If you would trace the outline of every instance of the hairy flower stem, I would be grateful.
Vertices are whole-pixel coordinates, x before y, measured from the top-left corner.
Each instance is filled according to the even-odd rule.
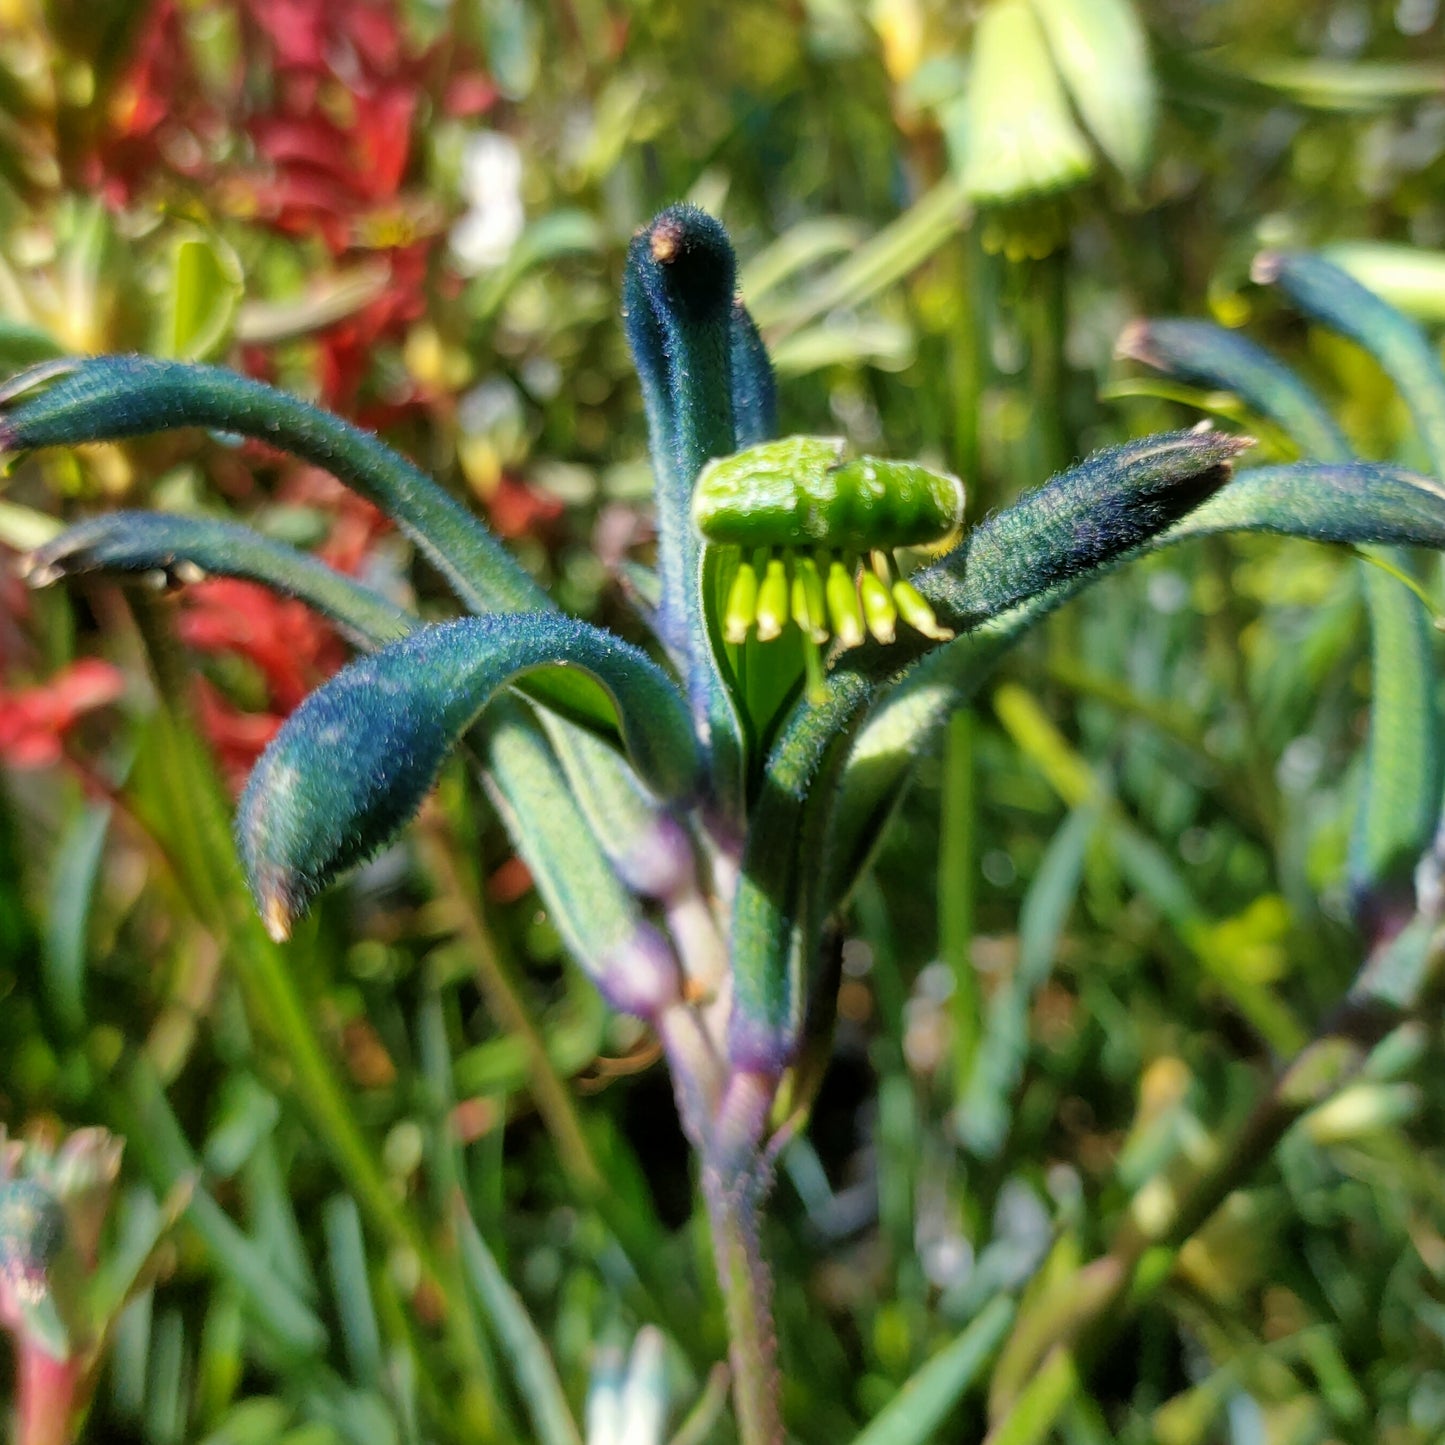
[[[740,1445],[781,1445],[785,1438],[781,1421],[780,1378],[776,1361],[776,1332],[773,1320],[771,1278],[760,1251],[759,1226],[766,1179],[755,1176],[733,1189],[725,1188],[704,1164],[704,1184],[720,1286],[722,1290],[729,1333],[729,1356],[733,1377],[733,1395]]]
[[[728,1078],[711,1133],[704,1142],[702,1177],[728,1325],[735,1408],[742,1445],[782,1445],[783,1436],[771,1277],[761,1252],[760,1227],[762,1208],[772,1179],[763,1144],[775,1091],[775,1079],[742,1070]]]
[[[739,1071],[725,1078],[721,1059],[694,1007],[679,1004],[658,1018],[657,1027],[666,1052],[682,1125],[701,1164],[701,1187],[713,1240],[716,1267],[726,1315],[735,1412],[740,1445],[781,1445],[784,1439],[770,1276],[762,1257],[759,1229],[763,1204],[771,1182],[771,1165],[763,1144],[776,1084],[766,1076]]]

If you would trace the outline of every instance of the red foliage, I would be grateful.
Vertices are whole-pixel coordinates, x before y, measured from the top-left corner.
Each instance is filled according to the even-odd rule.
[[[48,766],[61,758],[65,736],[83,716],[118,700],[124,689],[124,677],[113,665],[98,659],[79,659],[44,683],[9,692],[0,688],[0,760],[16,769],[32,769]]]
[[[479,70],[444,64],[440,53],[409,51],[394,0],[228,0],[242,25],[238,73],[208,91],[193,62],[176,0],[156,0],[142,28],[134,55],[110,107],[110,127],[98,145],[88,180],[113,205],[128,204],[148,182],[178,176],[200,183],[235,216],[295,238],[316,240],[337,261],[382,255],[391,267],[386,287],[358,312],[318,334],[321,401],[334,409],[354,412],[377,343],[397,341],[425,313],[427,269],[444,220],[404,191],[420,118],[436,92],[445,112],[471,116],[490,108],[497,91]],[[241,134],[249,141],[250,162],[238,166],[221,141]]]

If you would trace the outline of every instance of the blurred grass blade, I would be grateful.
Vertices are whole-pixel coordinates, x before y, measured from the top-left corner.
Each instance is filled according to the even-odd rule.
[[[430,626],[353,663],[305,699],[272,741],[251,775],[237,812],[236,834],[250,885],[268,929],[278,938],[288,935],[292,922],[333,878],[387,842],[418,809],[445,758],[499,688],[524,671],[562,664],[581,668],[599,681],[617,708],[622,735],[640,777],[664,799],[690,797],[698,772],[696,750],[684,704],[670,680],[642,652],[591,626],[555,613],[497,614]]]
[[[1004,682],[994,694],[994,711],[1020,750],[1038,768],[1061,798],[1073,808],[1095,801],[1104,807],[1108,825],[1100,836],[1117,861],[1122,875],[1136,892],[1149,901],[1198,960],[1204,973],[1274,1049],[1285,1055],[1303,1046],[1306,1036],[1287,1006],[1250,972],[1246,951],[1225,923],[1215,923],[1201,905],[1171,855],[1128,816],[1089,764],[1073,749],[1031,693],[1016,684]]]
[[[569,256],[591,256],[602,249],[604,237],[596,217],[583,210],[559,209],[539,217],[527,225],[500,266],[469,284],[465,310],[474,327],[490,322],[522,279],[532,270]]]
[[[1445,65],[1430,61],[1373,61],[1357,57],[1346,59],[1247,56],[1240,51],[1227,51],[1202,63],[1268,92],[1271,97],[1291,104],[1328,113],[1369,113],[1391,109],[1404,103],[1438,97],[1445,86]]]
[[[249,527],[210,518],[121,510],[75,525],[30,555],[24,572],[32,586],[45,586],[61,579],[96,572],[159,574],[175,584],[197,581],[208,575],[240,578],[261,583],[286,596],[298,597],[367,646],[377,646],[407,635],[418,623],[407,611],[327,565],[284,544],[270,540]]]
[[[1370,291],[1401,311],[1423,322],[1445,323],[1445,253],[1397,243],[1360,241],[1333,244],[1323,248],[1321,254],[1326,260],[1342,269]]]
[[[5,374],[62,356],[65,349],[49,334],[41,328],[21,321],[0,317],[0,374]]]
[[[303,294],[281,301],[243,300],[238,309],[234,329],[235,340],[242,345],[267,346],[296,339],[343,321],[384,295],[391,280],[391,267],[385,260],[371,259],[341,270],[310,279]]]
[[[1258,283],[1278,285],[1307,316],[1354,340],[1372,354],[1396,384],[1413,417],[1430,466],[1436,478],[1445,481],[1445,376],[1438,354],[1418,325],[1323,257],[1314,254],[1265,252],[1256,257],[1251,274]]]
[[[1190,384],[1232,392],[1261,416],[1275,422],[1297,442],[1306,458],[1345,463],[1352,459],[1350,444],[1322,401],[1290,368],[1249,339],[1210,322],[1180,319],[1136,320],[1123,330],[1115,347],[1117,356],[1130,358]]]
[[[328,1266],[342,1331],[342,1340],[352,1377],[369,1389],[380,1390],[383,1378],[381,1333],[370,1288],[366,1247],[358,1208],[350,1195],[338,1194],[327,1200],[322,1209],[322,1223],[326,1240]]]
[[[1013,1322],[1016,1310],[1013,1299],[997,1297],[984,1307],[964,1331],[920,1369],[902,1387],[899,1393],[854,1440],[852,1445],[924,1445],[931,1440],[968,1389],[980,1378]]]
[[[282,1433],[294,1416],[289,1405],[278,1399],[262,1396],[256,1396],[238,1402],[215,1428],[202,1439],[201,1445],[274,1445],[285,1438]]]
[[[1365,762],[1365,790],[1351,843],[1349,867],[1351,902],[1356,921],[1369,940],[1413,913],[1413,871],[1435,836],[1441,791],[1441,743],[1430,619],[1416,596],[1378,568],[1366,567],[1363,578],[1370,607],[1373,687]]]
[[[63,530],[64,524],[50,513],[0,499],[0,544],[22,553],[41,546],[50,541]]]
[[[536,1432],[537,1445],[582,1445],[582,1440],[548,1349],[519,1296],[505,1280],[471,1217],[460,1194],[453,1199],[452,1214],[460,1245],[462,1267],[469,1287],[488,1318],[510,1362],[516,1382]]]
[[[739,267],[739,289],[751,312],[757,313],[762,302],[798,274],[832,257],[851,254],[865,241],[866,233],[856,220],[844,217],[825,216],[800,220]]]
[[[276,1274],[257,1243],[246,1236],[203,1188],[193,1184],[180,1216],[197,1234],[222,1274],[246,1302],[249,1316],[262,1325],[282,1354],[294,1358],[313,1358],[325,1348],[326,1330],[317,1316]],[[135,1055],[119,1074],[120,1089],[114,1099],[119,1130],[127,1138],[129,1150],[159,1192],[166,1193],[182,1180],[197,1178],[197,1165],[163,1090],[143,1058]]]
[[[776,332],[787,334],[832,311],[854,309],[902,280],[969,225],[972,216],[958,180],[947,177],[915,200],[907,210],[864,243],[852,248],[844,260],[794,298],[767,297],[753,310],[758,321],[771,336]]]
[[[110,806],[90,804],[79,810],[63,832],[50,872],[42,961],[45,1000],[62,1032],[73,1039],[80,1036],[86,1027],[85,984],[91,911],[100,873],[111,815]]]
[[[1013,974],[988,999],[977,1060],[952,1119],[961,1138],[972,1152],[985,1158],[998,1157],[1012,1119],[1014,1093],[1022,1079],[1030,1045],[1029,1020],[1035,997],[1053,971],[1061,940],[1080,887],[1088,850],[1105,812],[1096,799],[1075,806],[1049,842],[1023,900],[1019,917],[1019,961]]]
[[[550,600],[481,523],[412,464],[372,435],[285,392],[220,368],[135,356],[81,358],[43,390],[27,389],[0,412],[0,453],[130,438],[185,427],[200,427],[255,438],[328,470],[391,516],[443,573],[459,598],[474,610],[551,608]],[[26,381],[23,376],[8,384],[7,396]]]
[[[1045,1355],[1030,1378],[1029,1387],[985,1438],[984,1445],[1043,1445],[1053,1434],[1055,1422],[1069,1400],[1083,1388],[1078,1365],[1073,1353],[1066,1345],[1057,1345]]]
[[[667,1445],[707,1445],[726,1404],[730,1376],[727,1366],[720,1363],[712,1367],[699,1398]]]
[[[1087,130],[1112,162],[1132,185],[1139,186],[1146,176],[1153,148],[1157,102],[1145,31],[1131,0],[1032,0],[1046,35],[1052,56]]]

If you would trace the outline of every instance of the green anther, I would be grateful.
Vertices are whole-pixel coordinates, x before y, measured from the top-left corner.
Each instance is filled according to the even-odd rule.
[[[865,637],[865,620],[853,569],[836,559],[829,564],[825,589],[827,609],[833,633],[842,648],[847,649],[861,645]]]
[[[756,620],[759,589],[757,573],[751,562],[742,561],[728,591],[723,622],[724,639],[730,645],[740,645],[746,641],[747,635]]]
[[[805,637],[815,644],[822,644],[828,640],[828,635],[825,592],[816,562],[811,556],[802,556],[795,561],[791,595],[792,615]]]
[[[927,602],[907,580],[900,579],[893,584],[891,592],[899,614],[906,623],[921,634],[935,640],[947,640],[955,636],[951,630],[940,626],[932,609]]]
[[[802,637],[802,643],[808,700],[815,704],[825,701],[827,696],[826,682],[821,649],[819,643],[805,630]]]
[[[782,558],[774,556],[768,560],[764,577],[757,597],[757,636],[759,641],[769,641],[779,636],[789,620],[789,586],[786,565]]]
[[[888,584],[872,569],[864,569],[858,585],[861,606],[868,630],[879,643],[887,645],[895,641],[897,612]]]
[[[807,633],[803,633],[803,675],[808,681],[808,702],[826,702],[828,697],[828,682],[822,669],[822,650]]]

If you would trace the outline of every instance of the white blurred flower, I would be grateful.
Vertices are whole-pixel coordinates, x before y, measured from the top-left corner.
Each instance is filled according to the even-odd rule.
[[[661,1445],[666,1420],[668,1400],[664,1344],[660,1332],[647,1325],[637,1333],[625,1365],[621,1349],[614,1344],[600,1350],[594,1366],[587,1404],[587,1445]]]
[[[468,138],[462,158],[461,193],[469,208],[449,232],[450,247],[459,270],[469,275],[501,265],[524,228],[525,218],[521,192],[522,156],[510,137],[494,131],[481,131]]]

